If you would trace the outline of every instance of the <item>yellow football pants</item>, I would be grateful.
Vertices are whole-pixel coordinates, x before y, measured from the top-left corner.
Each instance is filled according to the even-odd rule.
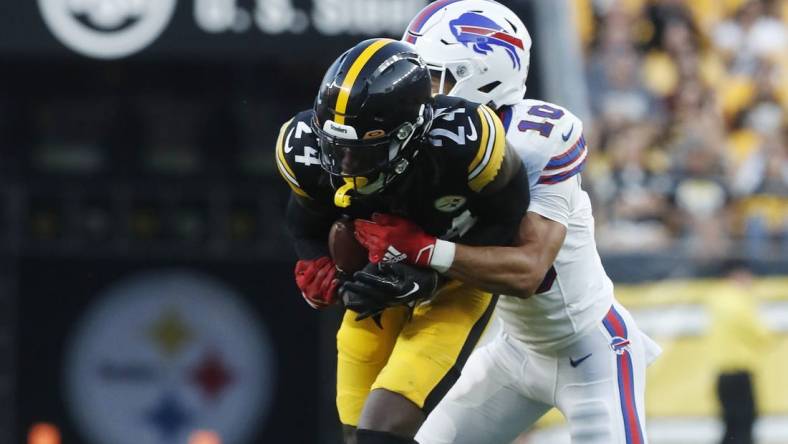
[[[436,405],[458,378],[463,365],[481,337],[490,320],[497,297],[453,280],[440,290],[430,302],[417,306],[409,320],[407,308],[398,307],[385,310],[382,315],[383,330],[370,318],[355,322],[356,313],[347,309],[337,336],[338,361],[337,376],[337,405],[341,422],[346,425],[357,426],[366,398],[373,389],[382,388],[400,394],[428,412]]]

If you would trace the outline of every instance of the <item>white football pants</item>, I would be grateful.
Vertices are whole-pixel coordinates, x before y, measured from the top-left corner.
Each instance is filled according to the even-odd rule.
[[[531,351],[521,342],[503,333],[471,355],[459,379],[429,416],[415,438],[419,444],[508,444],[522,432],[528,429],[553,406],[557,407],[568,421],[572,444],[646,444],[644,400],[646,366],[662,352],[654,342],[639,330],[628,312],[616,303],[597,327],[588,331],[566,348],[548,354]]]

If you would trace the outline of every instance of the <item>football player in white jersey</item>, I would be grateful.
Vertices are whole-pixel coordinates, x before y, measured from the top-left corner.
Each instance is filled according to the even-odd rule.
[[[523,99],[530,58],[531,39],[521,20],[509,9],[491,0],[440,0],[427,6],[411,23],[403,39],[415,45],[432,71],[435,91],[493,106],[499,113],[507,131],[507,142],[522,156],[531,185],[531,204],[521,226],[516,247],[473,247],[431,238],[409,221],[391,216],[356,223],[356,236],[369,250],[372,261],[394,257],[419,265],[432,267],[445,275],[502,295],[497,309],[504,326],[500,335],[473,353],[456,383],[427,419],[415,439],[422,444],[463,443],[509,443],[553,407],[557,407],[568,421],[573,444],[646,444],[644,400],[646,366],[661,352],[658,346],[639,329],[627,310],[614,299],[613,286],[601,264],[594,238],[594,221],[589,197],[581,186],[581,174],[588,155],[582,122],[566,109],[552,103]]]

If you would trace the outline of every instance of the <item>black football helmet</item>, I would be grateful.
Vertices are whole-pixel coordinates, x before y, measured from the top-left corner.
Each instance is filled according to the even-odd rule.
[[[377,193],[406,170],[418,150],[418,142],[424,138],[432,121],[432,101],[430,72],[411,44],[389,39],[372,39],[361,42],[343,54],[334,62],[325,75],[315,102],[312,128],[318,137],[321,151],[321,165],[331,176],[334,187],[346,190],[354,190],[360,195]]]

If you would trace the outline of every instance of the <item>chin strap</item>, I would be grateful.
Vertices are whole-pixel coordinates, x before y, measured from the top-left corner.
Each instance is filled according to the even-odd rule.
[[[345,184],[337,189],[334,196],[334,205],[339,208],[348,208],[351,204],[351,197],[348,193],[357,189],[357,187],[363,187],[367,185],[368,179],[364,177],[344,177]]]

